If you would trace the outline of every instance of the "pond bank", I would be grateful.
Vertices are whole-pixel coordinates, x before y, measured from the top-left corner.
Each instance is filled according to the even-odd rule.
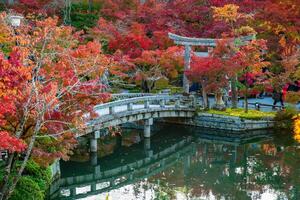
[[[161,122],[177,124],[188,125],[199,127],[215,129],[234,131],[258,130],[265,129],[269,129],[273,128],[275,124],[274,119],[275,113],[270,113],[255,111],[250,111],[254,113],[245,114],[239,110],[228,111],[230,112],[224,111],[217,111],[211,110],[213,111],[198,112],[194,118],[188,119],[167,118],[160,120]]]

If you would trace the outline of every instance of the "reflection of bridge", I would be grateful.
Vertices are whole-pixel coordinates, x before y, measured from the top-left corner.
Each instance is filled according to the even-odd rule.
[[[139,160],[114,168],[103,171],[100,170],[100,165],[94,166],[94,172],[88,174],[71,177],[62,178],[56,181],[51,185],[50,192],[50,199],[75,199],[98,194],[115,189],[119,188],[145,178],[150,177],[161,172],[174,164],[180,160],[184,159],[184,163],[187,168],[190,164],[190,157],[195,151],[195,146],[190,136],[154,154],[150,147],[150,139],[146,138],[144,141],[144,149],[146,156]]]
[[[105,128],[122,124],[129,122],[133,122],[141,120],[145,120],[144,131],[144,137],[150,137],[150,128],[153,123],[153,118],[176,117],[193,117],[195,112],[195,108],[196,102],[194,97],[192,96],[189,97],[180,95],[152,95],[146,96],[142,95],[142,96],[130,98],[119,100],[95,106],[94,109],[99,115],[99,117],[88,122],[88,126],[84,132],[76,136],[80,136],[88,134],[92,135],[90,140],[91,152],[97,152],[97,140],[101,135],[99,130]]]

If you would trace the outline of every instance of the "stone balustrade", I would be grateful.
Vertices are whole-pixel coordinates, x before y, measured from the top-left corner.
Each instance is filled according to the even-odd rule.
[[[189,118],[194,116],[196,104],[196,98],[192,95],[188,96],[178,95],[173,95],[160,94],[156,95],[142,96],[118,100],[94,106],[94,111],[100,116],[88,122],[85,131],[77,135],[77,137],[92,133],[98,130],[112,126],[123,124],[129,122],[133,122],[141,120],[146,120],[155,118],[174,117],[187,117]],[[150,129],[147,127],[148,131]]]
[[[139,105],[144,104],[144,107],[140,109],[149,109],[151,104],[153,108],[153,106],[158,105],[162,108],[165,108],[167,105],[172,106],[179,108],[182,106],[185,107],[195,107],[196,104],[195,99],[193,96],[188,96],[188,97],[180,95],[165,95],[161,94],[163,95],[155,95],[135,97],[131,98],[123,99],[103,104],[97,105],[93,108],[96,112],[107,108],[109,109],[109,114],[113,114],[115,113],[115,109],[116,107],[126,105],[127,107],[127,111],[132,111],[133,109],[133,105]]]

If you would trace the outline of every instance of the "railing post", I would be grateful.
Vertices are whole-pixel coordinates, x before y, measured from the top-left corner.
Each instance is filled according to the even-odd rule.
[[[180,99],[176,99],[175,102],[175,108],[180,108]]]
[[[109,106],[109,114],[114,114],[115,112],[115,107],[111,106],[110,108]]]
[[[150,103],[149,100],[146,100],[144,103],[144,108],[146,108],[146,109],[150,107]]]
[[[165,99],[161,99],[160,102],[160,107],[163,108],[165,107]]]
[[[191,101],[192,99],[191,106],[193,108],[195,108],[197,104],[197,99],[195,95],[191,96]]]
[[[132,111],[133,109],[133,103],[128,103],[127,105],[127,109],[128,111]]]

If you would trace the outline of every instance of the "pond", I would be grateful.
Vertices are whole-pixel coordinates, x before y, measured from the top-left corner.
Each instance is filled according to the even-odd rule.
[[[176,199],[180,200],[189,199],[236,199],[240,200],[255,199],[271,200],[284,199],[300,199],[300,144],[296,143],[288,133],[276,133],[268,131],[256,131],[236,134],[220,131],[178,126],[170,126],[164,125],[158,127],[150,139],[142,140],[142,130],[123,130],[122,137],[110,137],[100,142],[98,155],[89,155],[84,145],[72,156],[70,161],[60,163],[61,177],[52,184],[49,197],[51,199],[122,200],[150,200],[154,199],[161,200]]]

